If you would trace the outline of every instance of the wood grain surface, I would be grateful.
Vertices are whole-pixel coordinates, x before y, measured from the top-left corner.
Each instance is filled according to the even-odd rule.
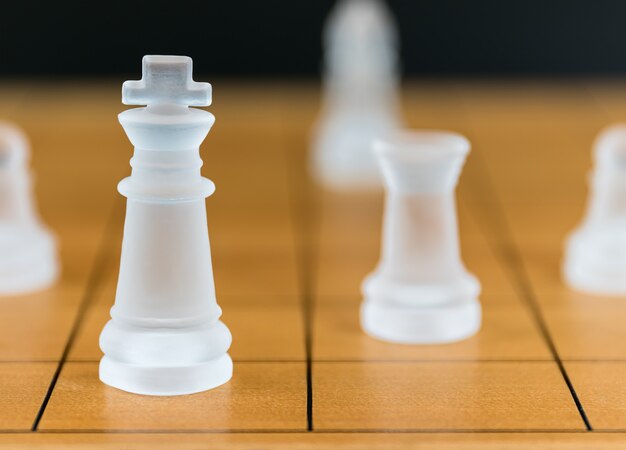
[[[0,119],[18,123],[30,137],[39,212],[60,243],[63,273],[57,285],[41,293],[0,299],[0,448],[163,449],[464,448],[626,448],[626,299],[587,296],[568,290],[561,282],[560,267],[564,239],[580,220],[585,205],[593,139],[606,124],[626,119],[626,83],[613,80],[579,81],[408,81],[403,92],[403,107],[409,127],[450,129],[467,135],[473,146],[458,187],[458,209],[464,262],[481,279],[484,323],[480,334],[463,342],[438,346],[389,345],[364,336],[358,326],[359,285],[378,260],[383,196],[379,193],[332,193],[315,186],[308,174],[308,144],[319,107],[319,91],[312,82],[214,82],[216,124],[202,147],[203,174],[217,183],[217,192],[206,201],[218,299],[233,337],[234,379],[225,386],[201,394],[167,398],[136,396],[107,387],[97,380],[98,336],[114,300],[125,205],[115,186],[128,172],[132,148],[115,117],[121,110],[119,81],[5,81],[0,84]]]

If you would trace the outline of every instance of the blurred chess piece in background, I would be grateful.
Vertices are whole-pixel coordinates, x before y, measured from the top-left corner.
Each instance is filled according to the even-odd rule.
[[[325,27],[323,41],[325,54],[323,79],[324,83],[323,105],[320,118],[314,130],[311,159],[313,175],[319,183],[333,189],[348,190],[358,190],[378,187],[382,184],[378,167],[370,150],[372,140],[385,135],[401,126],[398,92],[399,77],[398,34],[391,12],[382,0],[340,0],[334,8]]]
[[[604,295],[626,295],[626,125],[613,125],[600,133],[594,145],[594,168],[589,178],[590,191],[586,214],[582,223],[567,240],[563,271],[565,281],[570,287],[588,293]]]
[[[29,145],[23,132],[13,125],[5,122],[0,122],[0,295],[10,295],[26,293],[47,287],[58,277],[58,266],[55,241],[52,235],[41,222],[36,212],[29,167]]]

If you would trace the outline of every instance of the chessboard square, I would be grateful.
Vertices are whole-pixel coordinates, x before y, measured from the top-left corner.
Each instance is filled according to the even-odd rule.
[[[68,217],[61,220],[50,220],[49,224],[57,241],[59,261],[59,274],[52,286],[39,292],[54,289],[60,286],[64,288],[85,289],[89,278],[92,274],[103,235],[108,211],[105,211],[103,215],[85,220],[76,216],[76,221],[82,221],[81,226],[74,223],[68,223]]]
[[[218,258],[223,254],[246,251],[252,253],[258,253],[295,252],[296,233],[291,220],[290,212],[279,210],[272,214],[268,214],[267,211],[258,211],[242,208],[229,211],[221,210],[209,218],[209,228],[211,240],[211,248],[214,259]]]
[[[92,288],[91,295],[98,299],[99,303],[103,297],[109,299],[109,309],[113,304],[116,294],[120,263],[120,256],[117,246],[121,247],[121,237],[119,240],[115,240],[114,248],[108,248],[109,253],[106,257],[106,264],[102,269],[97,283]]]
[[[506,212],[515,241],[522,249],[539,248],[554,252],[560,257],[567,237],[579,223],[584,214],[584,196],[568,196],[567,203],[559,202],[558,207],[552,202],[547,203],[539,202],[520,202],[513,208],[509,208]],[[585,185],[584,176],[575,180],[577,187]],[[559,185],[564,181],[560,176]]]
[[[624,383],[626,376],[626,361],[617,361],[607,362],[598,361],[594,362],[565,362],[565,367],[591,424],[594,430],[626,430],[626,387]]]
[[[221,103],[210,109],[220,119],[219,123],[211,129],[210,134],[201,149],[205,163],[204,169],[210,178],[215,174],[222,173],[221,167],[227,167],[233,170],[239,167],[239,173],[256,173],[260,180],[265,180],[264,186],[284,180],[290,157],[293,155],[292,148],[286,149],[284,145],[284,129],[277,127],[276,121],[284,120],[284,117],[273,117],[269,114],[265,103],[263,113],[249,115],[248,119],[242,118],[242,114],[249,114],[250,110],[243,110],[239,108],[231,109],[228,104]],[[253,122],[250,127],[246,127],[246,132],[242,134],[241,121]],[[244,192],[249,189],[244,186],[239,186],[239,191]],[[222,111],[226,111],[230,118],[224,118]],[[273,177],[267,177],[267,173],[272,173]]]
[[[328,430],[494,430],[581,430],[585,427],[555,362],[454,362],[338,363],[313,363],[313,408],[314,428],[319,431]]]
[[[562,274],[562,267],[563,247],[561,242],[559,248],[535,244],[526,246],[520,248],[520,253],[525,265],[527,275],[539,302],[543,305],[547,305],[557,295],[567,295],[572,292],[565,283]]]
[[[257,305],[228,306],[224,311],[222,319],[229,328],[233,336],[233,342],[229,353],[235,361],[262,361],[285,360],[303,361],[306,359],[304,321],[301,305],[288,305],[264,304],[260,300]]]
[[[207,210],[210,225],[211,215],[223,210],[227,211],[231,209],[240,208],[248,209],[251,215],[263,213],[270,214],[281,214],[289,209],[289,189],[286,183],[258,188],[258,184],[263,184],[263,179],[255,180],[259,175],[250,174],[248,180],[245,175],[234,176],[221,169],[220,175],[212,176],[209,172],[205,176],[215,183],[216,193],[207,199]],[[245,192],[241,191],[242,187],[248,187]]]
[[[57,367],[57,363],[0,363],[0,430],[12,430],[29,431],[33,424],[44,399],[52,378]]]
[[[564,204],[577,205],[586,193],[586,184],[584,180],[584,174],[588,164],[592,136],[588,136],[585,143],[579,134],[577,140],[574,133],[552,133],[548,130],[536,130],[532,133],[521,133],[519,124],[512,124],[512,129],[495,131],[493,127],[489,126],[490,133],[482,133],[477,144],[484,156],[485,165],[491,175],[493,182],[498,188],[498,193],[508,206],[524,203],[528,204],[561,206],[553,211],[562,210]],[[563,155],[554,149],[568,148],[568,160],[565,164]],[[509,150],[502,153],[502,146],[505,139]],[[558,174],[559,182],[555,183],[555,174]],[[533,215],[542,213],[534,209]],[[528,127],[520,127],[527,131]]]
[[[383,198],[381,193],[345,193],[325,191],[319,191],[317,197],[317,230],[319,243],[322,248],[330,248],[339,250],[343,252],[363,251],[364,249],[378,251],[380,247],[383,216]]]
[[[69,336],[83,295],[82,289],[58,285],[51,288],[25,295],[3,297],[0,302],[0,361],[54,361],[60,359]]]
[[[494,255],[489,247],[485,246],[475,246],[469,249],[467,245],[462,247],[462,257],[466,267],[473,275],[477,277],[481,284],[481,299],[486,302],[486,298],[497,297],[496,301],[500,302],[503,297],[514,297],[520,291],[516,287],[516,282],[512,270],[502,261]]]
[[[262,252],[254,253],[242,251],[238,252],[223,253],[213,258],[213,268],[217,295],[248,297],[289,296],[297,296],[299,292],[298,262],[294,251],[283,252]]]
[[[233,379],[222,386],[199,394],[165,397],[144,396],[128,393],[103,384],[98,378],[98,363],[67,363],[63,369],[40,425],[40,430],[147,431],[153,430],[166,431],[200,430],[205,431],[269,430],[305,430],[307,422],[306,415],[306,368],[304,363],[235,363]]]
[[[322,249],[315,262],[315,268],[312,270],[315,277],[314,291],[317,297],[347,297],[352,298],[356,296],[360,296],[361,285],[364,278],[374,270],[378,262],[379,256],[378,251],[372,251],[364,250],[358,254],[356,253],[349,254],[338,250],[328,250]]]
[[[40,152],[35,155],[41,168],[34,168],[37,175],[36,196],[42,217],[62,243],[75,246],[82,243],[87,238],[93,243],[99,243],[112,207],[120,205],[123,198],[116,193],[114,180],[123,178],[127,173],[119,163],[115,170],[111,162],[117,160],[116,154],[121,154],[127,161],[128,155],[126,147],[123,153],[118,151],[116,146],[108,146],[100,141],[94,149],[93,136],[101,131],[97,130],[89,134],[89,141],[77,149],[70,143],[71,151],[58,153],[54,144],[47,143],[48,133],[43,140],[46,147],[55,148],[55,152]],[[81,151],[86,147],[92,148],[93,152],[87,153]],[[71,158],[72,164],[66,164]],[[65,146],[69,143],[58,143]],[[98,166],[98,170],[92,169]]]
[[[626,317],[626,304],[623,298],[598,297],[581,295],[576,297],[572,296],[570,303],[551,301],[549,306],[543,308],[543,313],[557,349],[562,359],[584,359],[597,360],[626,359],[626,327],[624,327],[624,317]]]
[[[232,153],[237,153],[240,160],[229,162],[220,161],[213,165],[207,160],[207,167],[213,167],[203,171],[203,175],[215,182],[216,192],[206,200],[210,219],[211,211],[228,210],[234,208],[245,208],[259,211],[263,209],[268,213],[275,211],[288,211],[290,203],[288,178],[285,163],[281,158],[273,158],[268,156],[265,161],[249,161],[245,164],[241,164],[241,158],[245,157],[239,153],[239,148]],[[268,177],[268,173],[273,175]]]
[[[274,297],[255,297],[252,302],[230,297],[218,299],[223,311],[222,320],[230,330],[233,336],[233,342],[229,353],[235,361],[261,361],[286,360],[305,361],[303,317],[301,307],[295,298],[277,302]],[[110,309],[113,305],[114,296],[98,296],[89,308],[81,324],[76,338],[73,343],[68,359],[72,361],[98,361],[103,356],[99,346],[99,336],[103,328],[110,318]]]
[[[462,175],[458,193],[457,209],[458,219],[458,227],[461,245],[465,245],[475,247],[484,247],[488,245],[488,241],[486,234],[485,225],[488,220],[485,216],[486,205],[479,201],[483,199],[475,195],[470,186],[463,182],[465,179],[465,170]],[[473,162],[473,158],[469,157],[468,163]]]
[[[106,323],[110,320],[110,310],[113,305],[114,300],[114,296],[104,295],[97,295],[91,298],[87,310],[78,325],[78,329],[75,337],[72,343],[68,357],[69,361],[85,361],[98,362],[103,355],[99,347],[99,336]]]
[[[483,323],[480,331],[474,336],[459,342],[440,345],[398,345],[377,340],[365,334],[360,328],[358,305],[353,305],[324,303],[316,306],[313,316],[314,321],[313,336],[313,360],[401,361],[430,360],[464,360],[468,361],[487,360],[551,360],[551,354],[529,313],[522,305],[513,302],[500,306],[486,305],[483,309]]]

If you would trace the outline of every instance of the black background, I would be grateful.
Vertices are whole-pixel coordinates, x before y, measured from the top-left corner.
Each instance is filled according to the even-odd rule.
[[[333,4],[333,0],[232,0],[127,2],[66,1],[13,1],[0,3],[0,76],[33,75],[87,75],[138,74],[143,54],[184,54],[194,57],[195,72],[240,77],[309,76],[319,73],[321,54],[320,32],[324,19]],[[398,22],[402,41],[403,71],[409,75],[434,75],[617,74],[626,72],[626,0],[528,0],[524,1],[494,0],[388,0]]]

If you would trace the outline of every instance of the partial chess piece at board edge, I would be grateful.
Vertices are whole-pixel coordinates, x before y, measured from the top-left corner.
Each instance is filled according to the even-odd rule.
[[[566,241],[562,272],[565,283],[573,289],[595,295],[616,296],[626,296],[626,124],[615,124],[603,129],[594,142],[593,151],[594,167],[589,176],[589,197],[585,215],[580,225],[569,236]]]
[[[33,193],[31,175],[28,167],[30,154],[29,143],[24,133],[16,126],[7,122],[0,122],[0,295],[6,296],[26,294],[46,288],[53,284],[58,277],[60,270],[55,237],[43,224],[36,211],[36,201]]]

